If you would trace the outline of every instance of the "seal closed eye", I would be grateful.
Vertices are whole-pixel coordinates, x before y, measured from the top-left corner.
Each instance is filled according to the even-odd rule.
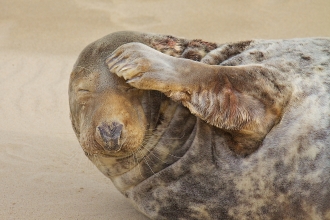
[[[153,219],[330,219],[330,182],[330,92],[330,48],[330,38],[316,38],[281,40],[258,40],[224,44],[211,43],[200,40],[190,40],[164,35],[129,32],[117,32],[93,42],[82,51],[72,71],[69,87],[69,98],[72,125],[84,152],[103,174],[110,178],[119,191],[129,199],[139,211]]]

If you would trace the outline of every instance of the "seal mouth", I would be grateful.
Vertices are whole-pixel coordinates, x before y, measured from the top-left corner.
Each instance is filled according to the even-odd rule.
[[[109,149],[105,146],[102,146],[102,145],[98,143],[98,141],[94,139],[94,148],[99,149],[101,150],[98,150],[90,152],[85,151],[85,154],[89,156],[96,155],[100,155],[106,157],[113,157],[117,156],[114,154],[117,154],[122,150],[123,146],[124,145],[120,145],[117,150],[107,150]]]
[[[141,159],[149,154],[152,148],[154,147],[155,143],[151,146],[148,142],[153,134],[157,131],[157,127],[151,131],[149,129],[145,130],[144,136],[140,144],[133,148],[130,147],[134,144],[125,142],[121,143],[118,143],[118,147],[117,145],[115,150],[114,148],[109,149],[106,145],[104,146],[101,144],[99,142],[95,137],[93,140],[93,145],[92,147],[84,148],[83,149],[86,156],[89,157],[97,155],[99,156],[111,158],[112,157],[120,157],[122,158],[134,156],[142,154]],[[92,149],[96,149],[94,150],[87,150],[88,148]]]

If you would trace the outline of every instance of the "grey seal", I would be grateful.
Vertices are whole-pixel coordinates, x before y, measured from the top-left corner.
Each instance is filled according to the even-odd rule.
[[[276,40],[254,40],[223,44],[212,43],[201,40],[189,40],[166,35],[131,32],[116,32],[91,43],[80,54],[71,74],[69,88],[69,99],[72,125],[81,146],[86,155],[104,175],[110,178],[118,190],[132,202],[136,209],[152,219],[330,219],[330,38],[315,38]]]

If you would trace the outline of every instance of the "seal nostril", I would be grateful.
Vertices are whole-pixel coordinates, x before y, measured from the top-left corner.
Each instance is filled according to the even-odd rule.
[[[101,123],[103,124],[97,127],[97,128],[100,135],[105,145],[104,146],[105,149],[111,151],[119,151],[121,147],[119,143],[120,137],[122,132],[123,126],[122,124],[116,122],[112,122],[110,125],[106,123]]]

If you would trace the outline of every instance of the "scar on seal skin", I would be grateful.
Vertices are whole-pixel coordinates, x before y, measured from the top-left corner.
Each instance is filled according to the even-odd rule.
[[[86,155],[104,175],[110,178],[119,191],[131,201],[138,210],[153,219],[330,219],[330,38],[291,39],[287,40],[256,40],[225,44],[212,43],[201,40],[191,40],[165,35],[130,32],[117,32],[93,42],[82,51],[71,73],[69,89],[70,114],[73,128]]]

